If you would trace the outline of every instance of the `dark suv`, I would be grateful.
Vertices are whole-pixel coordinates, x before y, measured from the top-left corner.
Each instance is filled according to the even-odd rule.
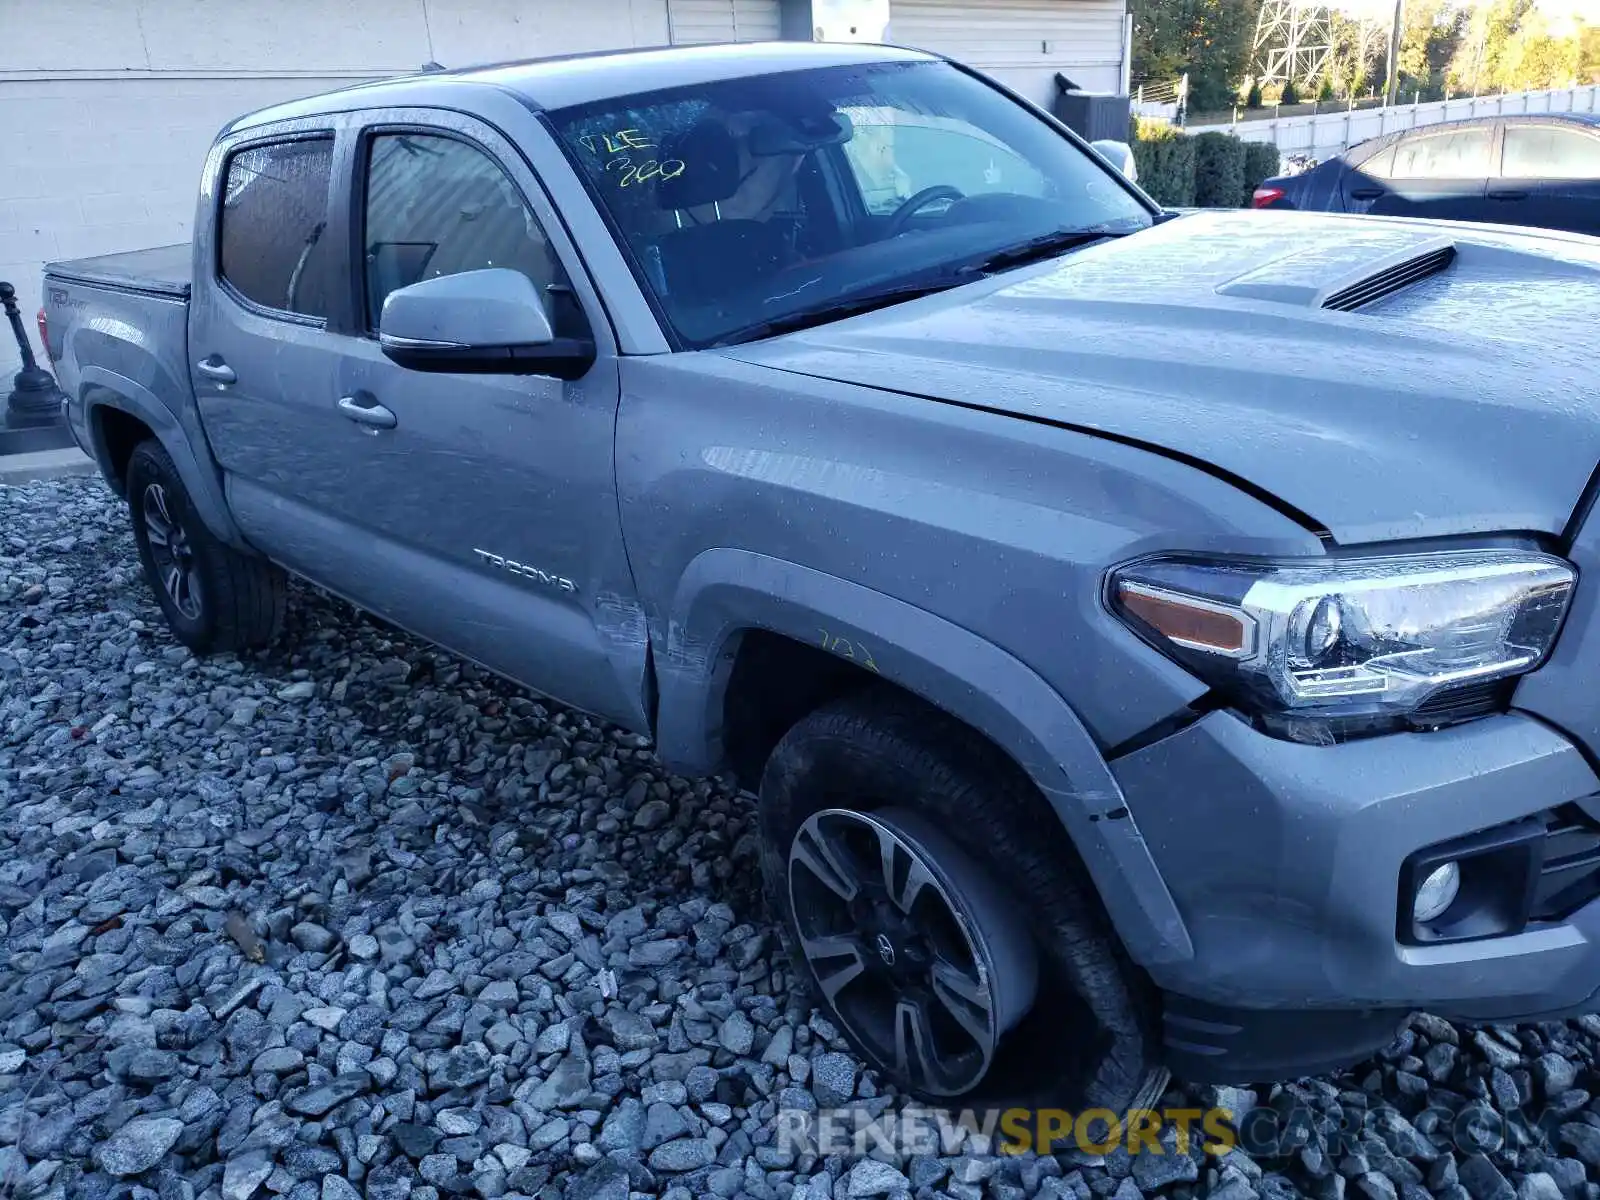
[[[1490,222],[1600,234],[1600,114],[1540,114],[1525,116],[1484,118],[1425,126],[1371,139],[1303,174],[1269,179],[1254,191],[1252,206]]]

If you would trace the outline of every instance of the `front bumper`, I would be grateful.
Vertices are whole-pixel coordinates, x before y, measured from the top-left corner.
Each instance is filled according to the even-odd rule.
[[[1331,746],[1300,745],[1267,737],[1228,713],[1218,712],[1111,765],[1130,809],[1186,922],[1196,952],[1189,961],[1151,966],[1152,977],[1169,994],[1167,1039],[1175,1067],[1192,1078],[1264,1078],[1324,1069],[1384,1044],[1408,1013],[1419,1008],[1464,1021],[1500,1021],[1582,1009],[1600,989],[1600,899],[1503,936],[1425,945],[1400,940],[1401,880],[1408,857],[1428,847],[1575,804],[1600,791],[1600,783],[1581,752],[1563,734],[1524,714],[1500,715],[1433,732],[1397,734]]]

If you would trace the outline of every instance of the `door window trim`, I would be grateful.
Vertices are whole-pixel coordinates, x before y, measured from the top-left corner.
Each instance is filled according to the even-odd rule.
[[[339,129],[333,125],[310,128],[267,130],[224,146],[216,177],[214,203],[212,208],[211,283],[232,301],[252,314],[268,319],[315,329],[329,329],[339,308],[339,295],[337,230],[333,219],[338,207],[338,186],[341,173]],[[323,237],[333,239],[334,265],[330,265],[329,313],[319,316],[265,305],[246,296],[223,274],[222,257],[229,171],[236,156],[256,149],[305,141],[326,141],[330,146],[327,204]]]

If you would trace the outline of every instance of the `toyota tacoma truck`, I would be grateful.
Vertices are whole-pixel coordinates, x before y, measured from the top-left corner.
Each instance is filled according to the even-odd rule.
[[[1600,240],[1523,230],[1295,212],[1164,213],[1078,136],[995,82],[946,59],[892,47],[780,43],[609,53],[398,78],[259,111],[223,129],[203,168],[192,244],[48,266],[45,323],[74,434],[128,504],[143,566],[176,638],[199,654],[263,646],[276,636],[291,573],[538,692],[647,736],[675,770],[731,774],[756,794],[769,901],[817,1001],[885,1075],[922,1098],[1034,1097],[1119,1109],[1147,1097],[1164,1070],[1195,1081],[1287,1078],[1361,1060],[1421,1009],[1468,1023],[1553,1017],[1600,1004],[1600,518],[1593,517],[1600,411],[1591,337],[1600,303]]]

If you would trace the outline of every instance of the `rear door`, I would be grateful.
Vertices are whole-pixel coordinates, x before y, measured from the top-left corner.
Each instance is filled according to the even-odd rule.
[[[255,498],[326,507],[331,436],[337,418],[309,403],[311,396],[332,383],[349,339],[335,331],[348,321],[348,287],[342,277],[346,231],[333,193],[342,151],[342,116],[281,124],[221,143],[208,158],[201,204],[211,206],[209,218],[197,221],[197,267],[192,289],[188,366],[207,437],[231,492],[251,510]],[[277,550],[259,530],[254,540],[270,554]]]
[[[1600,130],[1575,122],[1535,120],[1506,122],[1498,177],[1492,181],[1487,193],[1496,221],[1600,235]]]
[[[1497,128],[1488,120],[1408,132],[1396,142],[1392,160],[1373,163],[1373,175],[1386,170],[1387,174],[1379,183],[1382,192],[1371,199],[1369,212],[1377,215],[1459,220],[1490,220],[1486,193],[1493,162]]]

